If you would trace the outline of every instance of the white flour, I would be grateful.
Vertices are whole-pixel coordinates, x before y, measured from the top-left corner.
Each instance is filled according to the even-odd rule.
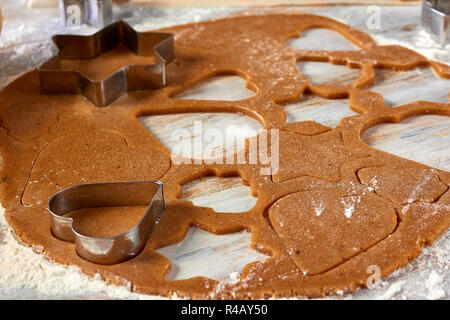
[[[425,30],[420,30],[411,40],[413,42],[404,41],[387,37],[382,35],[376,34],[372,35],[373,39],[380,45],[400,45],[408,48],[418,52],[429,59],[434,60],[441,60],[442,57],[447,57],[450,50],[450,44],[443,46],[439,45]]]
[[[402,289],[402,287],[405,282],[404,280],[400,280],[391,284],[388,288],[385,293],[378,297],[377,296],[377,300],[387,300],[392,299],[395,294],[399,293]]]
[[[429,292],[427,296],[428,299],[432,300],[444,298],[446,294],[445,290],[441,287],[443,280],[436,271],[433,270],[430,275],[426,283],[426,287],[428,288]]]

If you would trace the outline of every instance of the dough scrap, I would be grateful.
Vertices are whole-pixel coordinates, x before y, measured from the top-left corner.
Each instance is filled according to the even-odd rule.
[[[417,168],[405,167],[400,168],[392,167],[372,167],[370,168],[364,168],[358,171],[358,175],[360,179],[361,183],[368,185],[374,188],[377,193],[388,198],[395,203],[406,204],[418,201],[423,202],[435,202],[449,187],[441,182],[436,171],[432,169],[417,170]]]

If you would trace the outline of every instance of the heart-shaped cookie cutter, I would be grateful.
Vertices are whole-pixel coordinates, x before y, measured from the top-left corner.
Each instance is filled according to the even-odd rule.
[[[153,181],[119,182],[96,183],[76,185],[58,192],[50,199],[48,207],[51,217],[51,230],[54,236],[61,240],[75,243],[76,252],[84,259],[99,264],[116,264],[137,256],[144,248],[148,240],[164,214],[165,208],[163,186],[162,182],[155,180]],[[132,206],[144,206],[148,205],[144,215],[135,227],[125,232],[111,237],[90,237],[81,234],[74,229],[72,218],[65,215],[76,210],[88,208]]]

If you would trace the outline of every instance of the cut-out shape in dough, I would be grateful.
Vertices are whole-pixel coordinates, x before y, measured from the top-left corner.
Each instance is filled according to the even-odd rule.
[[[449,188],[440,181],[436,170],[430,169],[417,170],[417,168],[409,167],[371,167],[369,168],[364,168],[358,171],[358,177],[362,183],[373,188],[377,194],[387,197],[393,202],[403,204],[412,203],[417,201],[426,202],[433,202]]]
[[[227,101],[243,100],[251,97],[255,95],[255,92],[246,87],[246,80],[236,75],[219,75],[208,79],[185,91],[173,97],[178,99],[199,100],[229,100]]]
[[[447,102],[450,88],[450,79],[441,78],[437,77],[431,68],[422,67],[407,71],[397,71],[382,69],[375,69],[376,75],[375,84],[371,85],[370,90],[382,94],[387,105],[396,106],[405,104],[421,100],[437,102]]]
[[[195,180],[194,180],[184,185],[182,189],[182,199],[192,201],[194,205],[204,207],[209,207],[217,212],[228,213],[232,213],[245,212],[253,208],[257,201],[256,197],[252,196],[250,187],[242,184],[242,179],[239,177],[220,177],[211,176]]]
[[[353,256],[367,249],[393,232],[397,225],[397,216],[395,211],[388,202],[371,192],[360,194],[347,194],[338,188],[295,193],[280,199],[271,206],[268,213],[271,224],[282,240],[290,256],[297,265],[305,274],[312,275],[324,272],[338,265]]]
[[[423,115],[406,118],[399,124],[389,123],[379,124],[368,129],[361,135],[362,140],[370,146],[383,151],[439,169],[449,171],[450,169],[450,154],[448,151],[450,147],[450,118],[445,116],[433,115]]]
[[[335,131],[331,131],[311,136],[306,136],[284,131],[280,131],[279,142],[280,149],[279,156],[279,170],[273,176],[273,181],[277,182],[291,179],[303,176],[309,176],[332,181],[337,181],[340,177],[340,167],[352,157],[352,151],[344,146],[342,139],[339,133]]]
[[[80,184],[98,182],[127,181],[152,180],[158,179],[166,173],[170,166],[170,158],[161,150],[145,145],[135,146],[129,143],[123,135],[112,131],[98,130],[100,131],[76,132],[62,136],[53,140],[40,151],[36,159],[23,193],[23,202],[27,204],[42,204],[47,203],[51,196],[58,191],[70,186]],[[68,155],[56,157],[55,154]],[[43,184],[47,188],[41,188]]]
[[[250,244],[251,234],[247,232],[242,232],[224,235],[217,235],[210,233],[198,228],[191,227],[184,239],[179,243],[158,249],[157,252],[163,255],[171,261],[171,269],[167,277],[168,280],[178,280],[201,276],[224,282],[231,280],[230,277],[234,272],[241,272],[246,265],[252,262],[266,259],[268,257],[251,248]]]
[[[249,137],[256,136],[258,132],[262,127],[260,123],[254,119],[243,114],[242,113],[190,113],[147,116],[142,116],[137,119],[170,151],[179,154],[181,144],[191,146],[190,153],[192,159],[204,159],[219,158],[226,155],[243,149],[245,139]],[[234,144],[229,142],[227,148],[227,138],[234,138]],[[186,141],[182,136],[190,137],[190,141]]]
[[[351,42],[346,38],[337,32],[333,30],[325,28],[314,28],[303,31],[298,38],[292,38],[287,41],[287,45],[295,49],[310,50],[356,50],[359,48]]]
[[[9,132],[7,134],[21,141],[27,141],[36,139],[45,134],[48,133],[50,126],[58,121],[58,109],[48,103],[24,103],[12,105],[5,113],[2,120],[1,126]],[[28,130],[22,130],[25,126]]]
[[[284,105],[286,112],[286,122],[289,123],[311,120],[326,126],[333,128],[337,126],[342,118],[355,115],[358,114],[349,109],[349,103],[348,99],[327,99],[311,94],[307,94],[302,97],[300,101]]]
[[[343,65],[337,65],[324,62],[304,61],[302,62],[298,62],[297,65],[300,69],[303,75],[307,77],[312,84],[342,85],[347,85],[353,82],[359,78],[360,74],[360,69],[353,69]]]

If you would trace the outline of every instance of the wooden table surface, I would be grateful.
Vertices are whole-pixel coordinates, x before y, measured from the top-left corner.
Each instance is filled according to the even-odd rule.
[[[200,275],[224,281],[230,281],[230,274],[241,271],[248,262],[265,259],[264,255],[250,248],[250,234],[246,232],[219,236],[192,227],[183,242],[157,250],[171,260],[173,267],[168,279],[183,279]],[[5,22],[3,34],[0,40],[0,87],[27,70],[37,66],[54,52],[49,42],[49,37],[58,27],[57,11],[20,12],[12,0],[7,0],[4,8]],[[400,124],[386,124],[375,126],[364,133],[363,138],[369,145],[443,170],[450,170],[450,119],[440,116],[419,116],[406,119]],[[321,14],[340,20],[374,35],[375,39],[396,43],[401,42],[412,47],[423,42],[424,34],[420,32],[420,7],[382,6],[381,29],[368,31],[366,6],[334,6],[330,7],[305,7],[300,11]],[[413,101],[424,100],[447,102],[450,88],[450,80],[438,79],[430,68],[420,68],[405,72],[377,70],[377,79],[371,89],[384,95],[385,101],[393,107]],[[248,132],[262,127],[258,121],[241,114],[223,113],[193,113],[139,117],[140,122],[170,150],[175,146],[170,136],[175,128],[185,128],[191,131],[194,139],[201,139],[193,135],[194,121],[202,121],[204,129],[215,128],[226,134],[231,128]],[[239,177],[224,178],[206,177],[183,185],[183,197],[200,206],[208,206],[219,212],[243,212],[251,208],[256,201]],[[355,298],[416,298],[426,296],[426,292],[420,289],[424,280],[432,270],[437,270],[445,279],[444,287],[450,295],[450,259],[445,260],[443,265],[424,263],[422,258],[414,263],[417,270],[390,277],[385,288],[374,290],[362,290],[350,297]],[[348,99],[327,100],[313,95],[307,95],[298,102],[285,105],[288,122],[312,120],[334,128],[343,117],[356,114],[348,108]],[[168,9],[143,9],[130,21],[142,30],[217,17],[237,10],[216,8],[212,9],[174,8]],[[251,96],[253,92],[245,88],[245,80],[237,76],[219,76],[211,79],[181,94],[179,99],[238,100]],[[340,83],[358,78],[359,70],[317,62],[303,62],[297,66],[315,83]],[[294,48],[351,49],[355,46],[331,30],[313,29],[290,41]],[[450,63],[450,51],[444,48],[440,50],[426,41],[422,53],[433,54],[443,62]],[[27,291],[27,296],[51,298],[59,295],[40,291],[39,287],[34,291]],[[410,281],[389,297],[389,284],[397,283],[403,279]],[[12,34],[24,17],[27,17],[28,29],[16,36]],[[448,231],[434,249],[442,248],[450,237]],[[8,296],[8,290],[0,284],[0,295]],[[47,26],[42,27],[42,20],[48,21]],[[66,297],[74,297],[68,291]],[[208,152],[208,145],[203,152]]]

